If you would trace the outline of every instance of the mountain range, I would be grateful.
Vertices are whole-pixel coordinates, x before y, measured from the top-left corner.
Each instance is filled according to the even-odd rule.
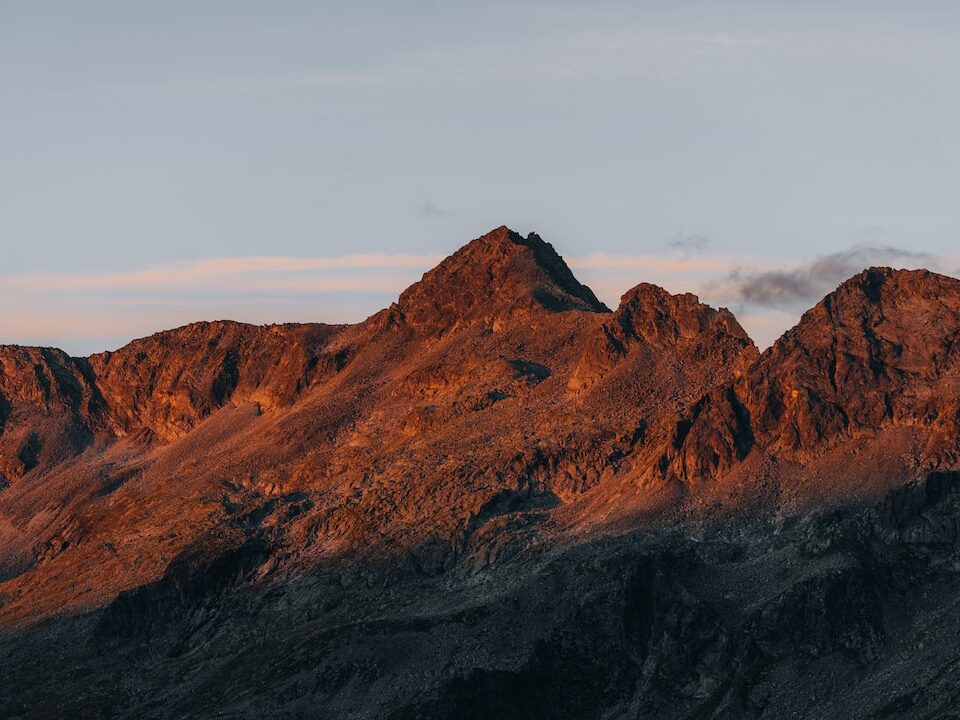
[[[611,310],[577,279],[548,242],[501,227],[469,243],[424,275],[389,307],[355,325],[195,323],[82,359],[51,348],[0,346],[0,713],[3,717],[272,718],[960,718],[960,280],[930,272],[870,268],[842,283],[762,353],[730,312],[646,283],[635,286]]]

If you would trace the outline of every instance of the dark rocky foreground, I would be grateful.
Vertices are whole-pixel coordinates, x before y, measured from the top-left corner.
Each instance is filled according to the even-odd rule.
[[[960,718],[960,474],[934,473],[926,481],[894,490],[880,503],[748,523],[725,522],[693,531],[677,527],[604,538],[560,548],[533,544],[506,561],[484,566],[466,551],[451,569],[430,574],[409,564],[327,567],[293,580],[267,582],[253,576],[264,555],[255,541],[209,564],[188,556],[176,558],[161,581],[123,594],[104,609],[55,620],[28,631],[6,630],[0,643],[0,715],[7,718],[116,717],[167,718],[642,718]]]

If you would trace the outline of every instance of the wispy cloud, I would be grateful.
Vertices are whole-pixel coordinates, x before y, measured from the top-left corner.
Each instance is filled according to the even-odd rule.
[[[932,255],[890,246],[858,245],[847,250],[822,256],[807,264],[794,267],[757,270],[738,267],[730,271],[727,276],[707,284],[704,290],[712,296],[725,298],[727,302],[744,303],[758,307],[791,308],[808,305],[817,301],[846,279],[868,267],[878,265],[893,265],[899,267],[925,267],[936,269],[940,264],[938,259]]]
[[[429,197],[424,196],[423,201],[418,208],[418,216],[424,220],[434,220],[443,217],[451,216],[451,212],[435,205]]]
[[[415,271],[430,267],[442,258],[438,255],[381,254],[355,254],[339,257],[294,258],[270,256],[254,257],[218,258],[153,265],[133,270],[108,273],[65,272],[0,275],[0,291],[13,290],[36,292],[98,292],[128,289],[153,290],[194,288],[209,291],[238,289],[248,293],[281,290],[308,292],[351,292],[386,291],[398,289],[398,285],[413,276]]]
[[[0,342],[64,345],[72,352],[88,352],[115,346],[135,337],[195,320],[227,318],[253,322],[310,321],[327,322],[353,322],[379,310],[443,258],[441,254],[387,254],[379,253],[324,257],[296,257],[274,256],[226,257],[164,263],[109,272],[39,272],[0,275]],[[641,281],[656,282],[675,292],[695,288],[701,279],[721,275],[732,268],[730,259],[657,254],[633,255],[595,253],[567,259],[572,268],[606,300],[615,306],[623,292]]]
[[[381,308],[441,258],[435,255],[385,254],[354,254],[345,256],[303,258],[278,256],[218,258],[168,263],[111,272],[49,272],[0,275],[0,342],[59,346],[76,354],[116,348],[133,338],[196,320],[231,319],[257,323],[276,322],[356,322]]]
[[[667,240],[666,244],[669,248],[686,253],[698,253],[702,252],[706,249],[710,242],[708,238],[702,235],[695,233],[678,233]]]
[[[723,32],[706,35],[678,35],[672,36],[673,40],[680,43],[696,44],[725,49],[750,48],[766,46],[768,42],[763,38],[747,36],[737,36]]]

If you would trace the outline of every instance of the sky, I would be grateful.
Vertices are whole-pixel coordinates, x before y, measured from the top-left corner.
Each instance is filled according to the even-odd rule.
[[[868,265],[923,267],[960,275],[957,189],[960,181],[960,3],[927,1],[623,2],[410,0],[339,2],[169,0],[165,3],[0,1],[0,343],[54,345],[78,355],[119,347],[133,338],[195,320],[354,322],[389,304],[402,289],[455,248],[499,225],[542,235],[610,306],[638,282],[653,282],[732,309],[760,346],[766,346],[836,284]]]

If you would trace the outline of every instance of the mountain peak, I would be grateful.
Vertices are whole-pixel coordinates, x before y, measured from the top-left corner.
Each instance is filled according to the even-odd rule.
[[[923,269],[915,270],[896,269],[888,267],[870,267],[846,280],[802,316],[798,324],[776,342],[773,348],[794,344],[803,336],[812,341],[829,337],[841,339],[869,334],[882,327],[894,330],[910,344],[918,333],[923,335],[925,326],[917,323],[920,318],[930,316],[928,320],[937,325],[954,320],[954,312],[960,309],[960,280]],[[941,334],[941,328],[934,333]]]
[[[398,307],[407,324],[420,331],[431,332],[442,331],[455,323],[515,310],[528,310],[604,312],[609,310],[589,288],[579,282],[554,248],[533,232],[524,237],[505,226],[500,226],[460,248],[400,295]]]
[[[781,450],[808,452],[843,435],[855,434],[887,424],[924,425],[939,416],[950,416],[942,410],[954,405],[948,394],[934,388],[960,369],[957,339],[960,334],[960,281],[925,270],[903,270],[873,266],[847,280],[809,311],[766,352],[752,370],[746,402],[757,425],[758,434]]]

